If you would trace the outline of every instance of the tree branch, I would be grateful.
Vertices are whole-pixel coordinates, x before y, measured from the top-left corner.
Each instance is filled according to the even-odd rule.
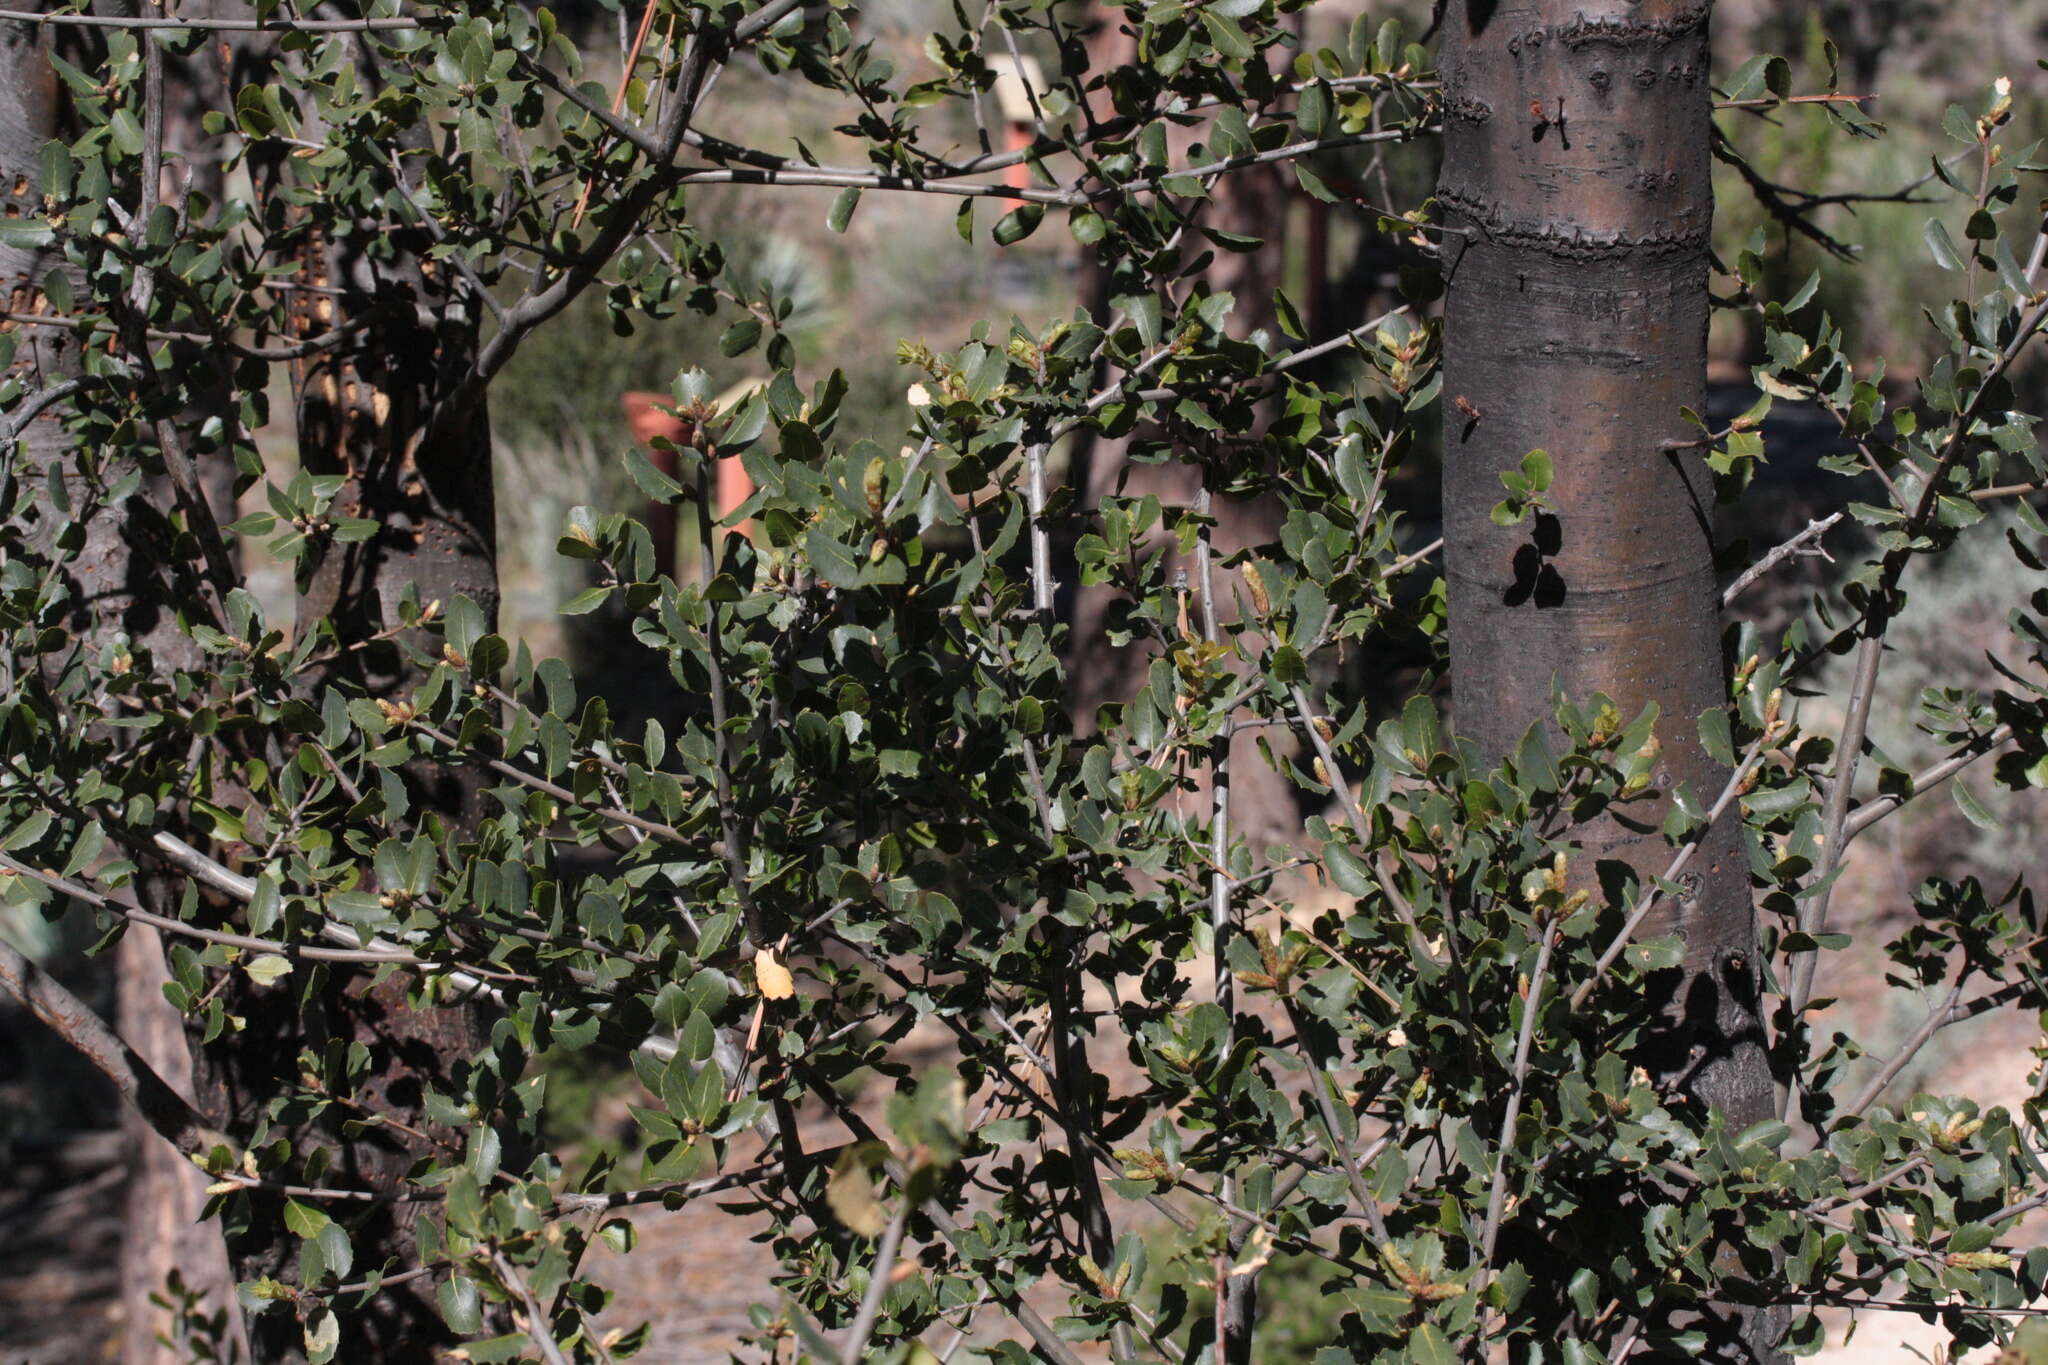
[[[1574,1012],[1581,1008],[1619,957],[1650,913],[1661,902],[1665,886],[1671,884],[1684,870],[1702,845],[1705,834],[1737,798],[1748,775],[1762,757],[1771,731],[1751,743],[1719,796],[1710,808],[1696,833],[1674,857],[1662,875],[1644,894],[1621,929],[1596,961],[1593,973],[1582,982],[1570,998],[1568,1009]]]
[[[1512,1086],[1505,1108],[1496,1150],[1481,1241],[1481,1269],[1491,1268],[1504,1210],[1507,1175],[1529,1068],[1529,1057],[1556,936],[1547,923],[1539,925],[1541,941],[1530,980],[1513,1063]]]
[[[885,1229],[878,1245],[867,1286],[841,1355],[841,1365],[860,1365],[879,1318],[882,1301],[891,1283],[892,1273],[910,1209],[908,1196],[900,1196],[897,1207]]]
[[[1810,553],[1823,554],[1816,543],[1846,514],[1838,510],[1825,518],[1809,521],[1805,528],[1765,553],[1728,585],[1721,595],[1721,606],[1726,609],[1760,579],[1785,560],[1805,551],[1810,544],[1815,547]]]
[[[1942,1027],[1962,1016],[1957,1008],[1964,987],[1959,980],[1939,1005],[1931,1011],[1835,1120],[1835,1127],[1861,1116]]]
[[[1911,788],[1903,794],[1884,794],[1855,809],[1845,820],[1843,838],[1852,841],[1867,828],[1899,809],[1909,801],[1942,784],[1979,760],[2003,748],[2016,737],[2011,725],[2002,724],[1962,746],[1955,752],[1911,777]]]
[[[67,1045],[100,1072],[160,1136],[202,1167],[217,1147],[235,1153],[235,1145],[168,1084],[88,1006],[13,947],[0,940],[0,983]]]

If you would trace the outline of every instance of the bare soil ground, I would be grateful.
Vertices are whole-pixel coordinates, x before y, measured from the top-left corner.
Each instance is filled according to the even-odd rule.
[[[119,1130],[107,1130],[17,1155],[0,1196],[0,1365],[78,1365],[116,1359],[119,1343],[117,1268],[120,1236],[120,1196],[125,1175]]]

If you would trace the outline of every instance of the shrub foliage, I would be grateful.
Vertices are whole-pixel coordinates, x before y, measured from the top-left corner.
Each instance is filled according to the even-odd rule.
[[[1432,696],[1447,625],[1432,558],[1388,496],[1435,447],[1440,335],[1433,209],[1372,202],[1374,159],[1424,156],[1450,93],[1397,20],[1304,46],[1295,3],[962,6],[902,62],[843,4],[650,4],[627,80],[603,83],[544,7],[379,3],[14,31],[65,92],[0,237],[21,277],[7,351],[0,856],[12,896],[167,932],[171,998],[203,1056],[231,1059],[282,1013],[306,1040],[251,1110],[193,1114],[15,958],[7,975],[207,1170],[226,1234],[289,1248],[239,1289],[264,1352],[339,1359],[377,1302],[424,1304],[473,1360],[611,1361],[631,1354],[587,1253],[692,1200],[735,1201],[772,1219],[780,1269],[752,1319],[751,1346],[811,1359],[934,1360],[962,1328],[993,1358],[1245,1359],[1251,1290],[1279,1265],[1340,1305],[1317,1361],[1606,1360],[1701,1351],[1719,1305],[1787,1305],[1789,1350],[1815,1347],[1829,1304],[1937,1315],[1961,1348],[2002,1338],[2042,1290],[2048,1256],[2008,1237],[2048,1195],[2039,1112],[1886,1089],[1939,1029],[1997,1008],[2042,1008],[2040,915],[2029,891],[1942,878],[1917,887],[1883,982],[1842,978],[1825,907],[1853,839],[1944,791],[1981,823],[1983,784],[2048,785],[2037,487],[2048,472],[2015,378],[2047,314],[2032,173],[2005,86],[1949,114],[1926,242],[1955,296],[1932,302],[1917,385],[1891,383],[1804,289],[1772,295],[1761,234],[1712,286],[1761,331],[1757,407],[1700,438],[1730,497],[1763,461],[1769,405],[1807,403],[1839,425],[1844,513],[1755,562],[1763,572],[1855,521],[1867,554],[1782,640],[1734,629],[1726,708],[1672,717],[1623,698],[1568,696],[1505,757],[1462,743]],[[293,472],[272,439],[327,355],[364,363],[397,316],[435,336],[421,410],[358,408],[429,452],[480,419],[493,376],[585,293],[629,322],[693,309],[772,377],[725,408],[699,371],[673,383],[692,438],[671,467],[627,457],[645,496],[676,506],[707,549],[688,583],[653,579],[649,533],[624,514],[579,508],[558,542],[592,577],[564,612],[615,611],[681,699],[659,718],[622,727],[584,679],[499,634],[488,593],[436,600],[386,574],[374,611],[273,619],[238,577],[239,544],[260,541],[309,587],[342,558],[400,565],[441,504],[357,499],[358,469]],[[784,336],[785,301],[738,285],[689,202],[703,183],[814,195],[836,231],[877,194],[929,195],[990,253],[1065,232],[1106,277],[1106,304],[903,342],[901,430],[843,430],[846,387]],[[1636,933],[1714,819],[1743,822],[1781,1118],[1736,1130],[1636,1064],[1648,981],[1680,948]],[[1917,721],[1951,756],[1908,774],[1864,741],[1885,632],[1921,561],[1973,532],[1994,500],[2013,506],[2014,633],[1994,690],[1930,689]],[[1308,335],[1294,300],[1234,298],[1214,285],[1214,258],[1262,249],[1206,216],[1235,173],[1278,161],[1314,200],[1353,200],[1409,264],[1390,312],[1335,335]],[[622,1161],[545,1140],[546,1057],[631,1060],[641,1145]],[[734,64],[840,100],[842,166],[725,124],[715,86]],[[341,986],[376,978],[411,1010],[477,1010],[485,1032],[427,1066],[318,1023]],[[1153,656],[1132,694],[1075,715],[1060,592],[1113,591],[1112,641]],[[1718,80],[1723,119],[1831,120],[1846,137],[1879,132],[1849,101],[1759,57]],[[1193,471],[1193,500],[1050,487],[1049,457],[1085,438]],[[1666,876],[1596,881],[1573,862],[1585,822],[1647,815],[1671,846]],[[1256,848],[1216,798],[1244,762],[1276,764],[1302,797],[1297,839]],[[1925,1023],[1883,1059],[1816,1015],[1830,993],[1904,991]],[[999,149],[992,64],[1022,48],[1043,63],[1028,150]],[[1736,775],[1721,792],[1658,790],[1656,752],[1682,726]],[[217,525],[192,472],[227,461],[264,507]],[[1282,510],[1271,540],[1220,548],[1222,511],[1255,495]],[[720,527],[708,503],[713,458],[742,459],[757,492]],[[1533,453],[1508,485],[1500,519],[1541,512],[1555,457]],[[165,116],[227,45],[217,105],[167,133]],[[305,261],[338,248],[370,284],[323,296]],[[417,1069],[423,1117],[398,1129],[380,1077]],[[187,1306],[193,1351],[219,1350],[217,1302]],[[903,1060],[914,1030],[949,1058],[922,1071]],[[1397,646],[1434,661],[1418,681],[1385,665]],[[374,1142],[405,1156],[378,1179],[358,1156]],[[1127,32],[1133,60],[1102,61],[1102,28]],[[184,173],[209,155],[226,166],[211,194]],[[1794,223],[1820,206],[1762,185]]]

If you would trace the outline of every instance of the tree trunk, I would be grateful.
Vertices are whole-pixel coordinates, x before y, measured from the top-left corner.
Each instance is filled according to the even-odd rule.
[[[1274,295],[1281,283],[1292,175],[1279,165],[1255,166],[1217,180],[1201,218],[1221,232],[1263,240],[1263,248],[1247,252],[1215,251],[1203,277],[1213,292],[1234,294],[1235,305],[1226,325],[1233,336],[1245,337],[1261,329],[1278,332]],[[1071,710],[1083,732],[1091,731],[1096,710],[1104,703],[1126,701],[1140,689],[1159,650],[1144,639],[1119,647],[1108,636],[1119,593],[1108,586],[1075,586],[1067,652]],[[1164,505],[1193,506],[1201,490],[1201,473],[1191,462],[1135,463],[1128,458],[1129,438],[1101,438],[1085,431],[1074,438],[1069,473],[1081,507],[1093,513],[1107,496],[1156,496]],[[1291,756],[1293,740],[1276,732],[1243,731],[1233,738],[1230,751],[1232,828],[1258,848],[1299,837],[1302,810],[1289,776],[1267,764],[1258,746],[1262,732],[1268,747]],[[1237,498],[1216,496],[1214,546],[1218,557],[1277,540],[1283,516],[1277,500],[1267,496]],[[1088,39],[1089,69],[1099,73],[1137,60],[1137,44],[1118,11],[1100,4],[1091,7],[1096,26]],[[1083,254],[1082,301],[1099,323],[1111,316],[1109,272],[1090,254]],[[1206,771],[1174,799],[1178,811],[1200,819],[1212,806]],[[1188,147],[1202,138],[1202,128],[1169,126],[1168,142],[1175,160],[1185,161]],[[1193,570],[1172,547],[1172,537],[1154,533],[1142,553],[1166,549],[1166,573]],[[1238,591],[1236,572],[1219,572],[1219,598],[1228,603]],[[1115,116],[1105,96],[1096,115],[1105,119]],[[1188,252],[1211,249],[1198,237]]]
[[[57,131],[58,98],[55,73],[49,61],[47,31],[19,21],[0,24],[0,189],[7,219],[41,214],[40,149]],[[129,574],[112,515],[88,522],[90,541],[74,564],[71,627],[89,631],[104,605],[117,600]],[[64,329],[8,323],[0,324],[17,342],[8,375],[20,378],[31,392],[76,379],[82,367],[75,339]],[[7,312],[21,314],[51,313],[42,285],[53,268],[61,268],[62,254],[52,247],[25,246],[0,239],[0,273],[5,273]],[[44,409],[20,435],[20,479],[42,480],[48,468],[64,468],[70,445],[64,422],[67,405],[61,402]],[[20,529],[38,555],[55,552],[54,535],[65,519],[54,511],[39,509],[34,521]]]
[[[376,308],[382,317],[340,346],[292,364],[300,463],[311,474],[347,477],[325,517],[375,519],[382,529],[366,541],[327,544],[295,606],[300,635],[330,621],[341,644],[358,645],[398,626],[401,595],[413,587],[422,605],[467,596],[481,608],[486,631],[495,631],[499,601],[488,415],[479,403],[451,440],[430,448],[424,440],[457,376],[466,373],[478,342],[482,301],[451,268],[425,259],[432,242],[424,230],[365,223],[350,233],[309,232],[300,253],[293,332],[312,337]],[[366,1080],[350,1100],[294,1135],[299,1154],[324,1144],[346,1183],[396,1189],[416,1160],[460,1151],[461,1136],[429,1118],[425,1092],[462,1093],[452,1073],[482,1045],[484,1030],[472,1005],[414,1008],[407,998],[415,978],[332,973],[301,1004],[298,991],[239,991],[237,1009],[251,1020],[241,1039],[207,1058],[210,1097],[234,1123],[247,1122],[273,1095],[297,1082],[299,1050],[346,1038],[370,1051]],[[401,1365],[438,1360],[458,1341],[435,1306],[436,1276],[386,1288],[372,1303],[344,1318],[338,1359]],[[481,777],[417,761],[399,770],[411,810],[436,813],[451,840],[466,838],[480,820]],[[350,649],[306,680],[315,695],[333,683],[373,697],[401,698],[424,680],[393,641]],[[373,1267],[409,1269],[417,1262],[412,1205],[385,1203],[350,1225],[357,1275]],[[295,1279],[299,1245],[269,1216],[232,1247],[239,1276]],[[274,1309],[250,1322],[257,1362],[287,1361],[300,1355],[298,1322]],[[391,1121],[347,1138],[339,1125],[367,1110]],[[376,68],[366,54],[359,80],[374,85]],[[440,645],[418,631],[414,643],[438,654]],[[304,137],[324,135],[310,118]]]
[[[120,1272],[122,1303],[121,1365],[182,1365],[192,1354],[176,1337],[176,1307],[156,1303],[174,1270],[187,1291],[203,1295],[196,1306],[204,1315],[227,1309],[226,1342],[248,1359],[249,1343],[220,1222],[199,1222],[209,1178],[161,1139],[131,1110],[122,1114],[132,1161],[124,1208]],[[181,1017],[162,992],[169,978],[162,936],[153,928],[132,924],[122,941],[117,958],[117,1016],[123,1036],[180,1094],[196,1102],[193,1052]],[[184,176],[166,173],[158,192],[166,198],[178,192],[177,182],[219,204],[225,197],[224,147],[207,139],[201,128],[205,109],[227,107],[223,43],[208,44],[190,59],[166,54],[165,138],[167,154],[183,163]],[[219,524],[235,518],[234,463],[226,451],[212,451],[197,456],[199,482]],[[200,667],[201,654],[167,615],[148,641],[159,666]],[[234,400],[217,381],[187,412],[182,425],[189,434],[200,430],[208,417],[232,413]],[[195,375],[213,373],[205,359],[189,344],[172,349],[175,373]],[[182,884],[165,877],[144,880],[143,889],[164,901],[156,908],[169,914]],[[188,0],[182,14],[210,18],[224,10],[222,0]],[[159,506],[172,506],[172,491],[158,479],[150,497]]]
[[[1574,700],[1604,691],[1628,718],[1653,702],[1660,708],[1657,790],[1685,787],[1704,805],[1718,797],[1730,774],[1702,751],[1696,721],[1727,699],[1710,528],[1714,492],[1699,451],[1667,448],[1698,437],[1679,410],[1704,411],[1711,197],[1708,5],[1697,0],[1447,0],[1442,32],[1446,156],[1438,196],[1454,234],[1446,265],[1445,530],[1457,727],[1491,757],[1505,756],[1532,724],[1550,723],[1553,680]],[[1642,933],[1682,937],[1686,959],[1659,984],[1661,1029],[1643,1064],[1740,1128],[1775,1112],[1756,998],[1754,917],[1737,813],[1732,810],[1705,835],[1680,899]],[[1580,878],[1591,886],[1600,863],[1625,865],[1643,878],[1662,873],[1673,852],[1656,830],[1657,811],[1646,828],[1609,819],[1580,828]],[[1540,447],[1556,462],[1549,510],[1517,526],[1495,526],[1488,513],[1504,492],[1498,476]],[[1718,1323],[1710,1360],[1770,1358],[1782,1317],[1738,1314]]]
[[[122,1123],[130,1153],[121,1242],[121,1365],[182,1365],[192,1357],[176,1336],[176,1303],[158,1303],[174,1270],[186,1290],[205,1295],[196,1307],[208,1315],[227,1308],[226,1338],[247,1355],[246,1334],[219,1222],[200,1220],[210,1178],[155,1132],[134,1109],[124,1109]],[[160,933],[146,925],[131,925],[117,949],[120,1033],[156,1073],[187,1099],[193,1098],[193,1064],[181,1017],[161,992],[168,977]]]
[[[204,1311],[228,1310],[228,1338],[239,1339],[240,1319],[218,1226],[197,1223],[208,1179],[131,1113],[122,1114],[130,1149],[120,1265],[123,1365],[163,1365],[186,1358],[184,1352],[157,1339],[173,1330],[172,1313],[151,1302],[175,1269],[187,1289],[204,1293]],[[73,609],[68,625],[95,650],[124,635],[137,665],[162,670],[198,666],[200,653],[178,626],[171,603],[196,599],[192,570],[172,556],[168,488],[147,485],[144,493],[85,519],[83,547],[66,571]],[[46,31],[12,22],[0,28],[0,185],[6,186],[6,216],[26,218],[40,213],[40,146],[60,133],[59,102]],[[180,1018],[161,994],[167,975],[157,932],[137,927],[125,937],[114,960],[122,1034],[164,1078],[189,1096],[191,1065]],[[41,488],[50,468],[62,470],[75,509],[85,502],[86,486],[71,470],[72,441],[64,423],[69,404],[57,402],[32,421],[22,436],[20,477]],[[62,330],[8,323],[18,342],[12,370],[34,389],[60,384],[80,375],[75,338]],[[0,245],[10,313],[52,313],[41,289],[52,269],[68,269],[55,249]],[[39,507],[31,523],[21,528],[32,551],[55,555],[54,534],[68,518],[53,508]],[[143,894],[161,900],[168,888],[147,876],[137,884]],[[73,295],[87,292],[74,277]]]

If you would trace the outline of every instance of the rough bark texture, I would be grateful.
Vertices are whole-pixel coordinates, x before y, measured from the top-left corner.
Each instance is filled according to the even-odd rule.
[[[308,331],[320,331],[379,303],[403,302],[390,323],[363,331],[363,347],[329,355],[296,377],[301,457],[309,471],[350,476],[331,513],[380,520],[385,529],[367,542],[333,547],[297,605],[301,632],[323,616],[335,622],[344,641],[360,640],[396,625],[399,597],[412,585],[423,603],[469,596],[483,609],[487,629],[495,629],[498,604],[489,430],[480,410],[456,449],[428,451],[419,442],[439,400],[438,379],[466,364],[476,340],[475,304],[454,301],[415,257],[372,264],[357,244],[321,244],[300,278],[336,289],[332,321],[318,303]],[[460,1138],[428,1119],[423,1093],[429,1085],[450,1091],[453,1068],[480,1047],[484,1032],[475,1007],[414,1008],[406,1000],[411,980],[395,975],[376,983],[360,974],[325,991],[323,1022],[308,1029],[308,1043],[346,1036],[369,1047],[373,1061],[358,1102],[446,1145]],[[433,1306],[431,1278],[388,1292],[355,1326],[362,1358],[397,1363],[440,1359],[456,1339]],[[481,782],[420,763],[404,770],[413,808],[437,813],[455,838],[475,828]],[[383,1140],[351,1140],[341,1167],[371,1187],[392,1188],[430,1147],[385,1128]],[[422,680],[391,646],[356,651],[319,682],[343,677],[377,695],[402,696]],[[356,1231],[358,1264],[415,1260],[411,1209],[385,1210]]]
[[[398,625],[400,596],[412,585],[422,604],[469,596],[494,630],[499,602],[488,420],[480,404],[451,441],[430,449],[422,438],[476,351],[481,303],[459,280],[426,259],[427,234],[368,223],[347,234],[310,234],[301,251],[294,331],[308,337],[375,310],[379,320],[338,347],[292,365],[300,460],[310,473],[348,476],[327,516],[374,518],[383,529],[362,543],[330,544],[296,605],[301,633],[328,619],[343,643],[359,643]],[[323,1144],[334,1153],[328,1182],[394,1189],[420,1157],[460,1151],[460,1137],[427,1118],[426,1090],[457,1091],[453,1072],[483,1041],[482,1023],[472,1006],[414,1008],[407,998],[411,977],[332,973],[302,1002],[297,992],[238,991],[236,1009],[251,1021],[232,1048],[213,1049],[204,1060],[202,1094],[235,1124],[247,1124],[300,1075],[299,1052],[358,1042],[371,1054],[367,1080],[354,1096],[293,1133],[298,1153]],[[456,1341],[434,1303],[435,1280],[431,1276],[391,1288],[345,1320],[339,1358],[402,1365],[443,1359]],[[480,818],[480,781],[428,762],[401,770],[412,811],[437,816],[453,838],[463,838]],[[375,1205],[350,1226],[357,1275],[370,1267],[409,1268],[416,1260],[412,1205]],[[422,680],[395,645],[384,642],[350,650],[307,684],[341,683],[379,697],[402,697]],[[269,1217],[231,1242],[238,1276],[295,1280],[299,1246]],[[275,1309],[250,1322],[257,1362],[287,1361],[301,1356],[299,1323]],[[368,1112],[393,1121],[344,1138],[338,1126]],[[375,64],[365,56],[358,79],[374,85]],[[424,633],[414,643],[438,649]]]
[[[174,1267],[189,1288],[204,1291],[209,1310],[232,1304],[232,1285],[218,1227],[196,1223],[208,1180],[131,1108],[123,1113],[130,1154],[121,1256],[123,1365],[157,1365],[185,1357],[156,1339],[171,1328],[169,1313],[150,1302]],[[197,600],[191,566],[177,563],[171,551],[172,531],[161,510],[172,505],[168,489],[152,487],[120,508],[88,519],[84,548],[68,572],[74,608],[69,625],[95,649],[124,634],[137,659],[160,670],[195,666],[199,652],[177,626],[173,602]],[[0,212],[12,219],[40,212],[39,149],[60,128],[58,88],[48,58],[48,32],[9,23],[0,30]],[[151,929],[124,938],[116,962],[122,1040],[185,1098],[190,1098],[190,1061],[179,1018],[160,992],[166,976],[160,940]],[[18,331],[14,370],[37,388],[63,383],[79,374],[75,340],[63,330],[7,322],[0,329]],[[10,313],[49,313],[41,284],[62,261],[57,251],[0,246]],[[23,433],[21,477],[41,487],[45,468],[65,465],[72,455],[63,402],[46,409]],[[24,528],[32,545],[46,552],[63,515],[39,508],[34,523]],[[86,488],[77,478],[66,478],[78,507]],[[145,880],[142,893],[160,898],[169,888]],[[231,1312],[230,1336],[239,1334],[238,1314]],[[74,297],[86,292],[74,279]]]
[[[57,130],[58,94],[45,33],[26,23],[0,24],[0,213],[10,220],[41,213],[40,148]],[[87,544],[72,573],[73,629],[91,629],[95,615],[125,614],[129,559],[122,551],[115,517],[99,517],[90,524]],[[9,373],[22,379],[31,392],[77,378],[81,363],[74,338],[63,329],[6,322],[0,328],[15,335],[17,347]],[[0,243],[0,276],[5,276],[6,312],[21,314],[51,313],[42,283],[62,259],[55,250]],[[22,432],[17,478],[41,481],[52,464],[62,466],[69,447],[64,421],[67,405],[60,402],[44,409]],[[63,517],[40,508],[33,522],[21,529],[37,552],[48,551]]]
[[[124,1207],[120,1265],[122,1365],[181,1365],[191,1354],[174,1338],[174,1312],[156,1302],[173,1270],[188,1290],[203,1292],[202,1311],[229,1309],[228,1342],[247,1358],[249,1345],[220,1222],[199,1222],[209,1178],[163,1143],[132,1110],[123,1113],[131,1163]],[[201,125],[205,110],[230,105],[228,68],[239,45],[225,40],[205,45],[189,58],[167,55],[165,70],[165,153],[179,168],[164,175],[158,193],[166,203],[186,189],[219,204],[225,197],[224,140],[207,138]],[[195,1066],[183,1019],[163,995],[169,977],[161,934],[138,924],[123,938],[117,959],[117,1015],[124,1038],[183,1096],[194,1097]],[[236,406],[216,361],[189,344],[173,347],[172,373],[213,376],[216,381],[184,416],[188,441],[209,416],[227,416]],[[235,467],[225,451],[195,451],[199,481],[219,525],[235,519]],[[204,662],[198,650],[166,614],[146,640],[158,665],[195,669]],[[173,877],[153,877],[140,884],[160,912],[170,913],[183,884]],[[187,0],[180,13],[198,18],[247,12],[240,0]],[[159,507],[174,506],[174,493],[161,478],[150,490],[150,502]]]
[[[1726,700],[1712,553],[1713,489],[1698,452],[1665,449],[1696,437],[1679,410],[1704,411],[1710,227],[1708,5],[1690,0],[1449,0],[1442,20],[1446,155],[1438,195],[1456,237],[1447,264],[1445,530],[1458,727],[1490,756],[1505,755],[1532,724],[1549,721],[1553,681],[1576,700],[1604,691],[1629,718],[1650,702],[1660,707],[1658,789],[1685,787],[1704,805],[1717,798],[1729,774],[1701,750],[1696,720]],[[1643,933],[1681,935],[1687,958],[1660,986],[1662,1028],[1643,1064],[1741,1127],[1774,1113],[1754,989],[1755,924],[1738,822],[1733,811],[1707,833],[1677,902]],[[1655,810],[1648,821],[1609,819],[1580,829],[1582,877],[1607,862],[1655,876],[1671,861]],[[1504,529],[1488,517],[1504,493],[1498,475],[1541,447],[1555,459],[1552,511]],[[1775,1318],[1736,1314],[1710,1359],[1764,1356]]]
[[[478,335],[477,302],[450,289],[434,265],[408,253],[395,262],[370,259],[368,235],[350,242],[317,242],[309,245],[302,274],[306,334],[323,331],[374,307],[387,319],[359,334],[365,343],[317,356],[295,372],[301,457],[314,473],[346,473],[350,480],[333,507],[334,514],[380,519],[384,531],[365,542],[332,547],[299,602],[302,624],[329,616],[348,638],[364,638],[396,623],[398,598],[408,584],[416,585],[422,602],[470,596],[494,624],[498,603],[488,422],[480,410],[449,449],[426,449],[421,440],[440,400],[445,378],[468,367]],[[394,651],[372,650],[357,676],[375,688],[406,682]]]
[[[173,1311],[151,1298],[162,1295],[173,1270],[189,1290],[204,1291],[203,1311],[237,1305],[219,1222],[200,1220],[210,1178],[150,1127],[136,1110],[123,1112],[123,1128],[130,1156],[120,1252],[121,1322],[121,1365],[182,1365],[190,1358],[175,1339]],[[161,992],[168,976],[160,934],[149,926],[133,925],[118,947],[119,1023],[122,1038],[181,1097],[192,1099],[193,1063],[180,1016]],[[247,1353],[246,1336],[239,1311],[231,1311],[228,1335]]]

